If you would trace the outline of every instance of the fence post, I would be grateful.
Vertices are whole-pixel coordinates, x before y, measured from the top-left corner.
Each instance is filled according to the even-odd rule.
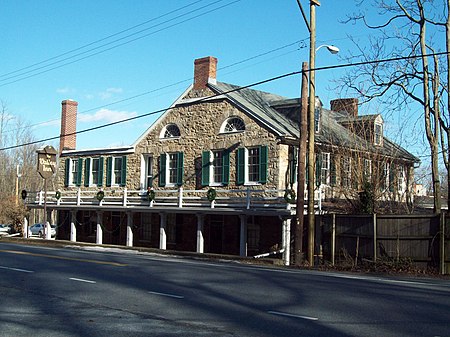
[[[374,254],[373,257],[374,262],[378,261],[377,260],[377,217],[375,213],[373,215],[373,244],[374,242],[373,249],[374,249],[373,254]]]
[[[335,255],[336,237],[336,215],[334,212],[332,215],[332,231],[331,250],[331,260],[333,267],[335,264]]]
[[[446,215],[443,211],[440,215],[440,274],[444,275],[446,271],[445,268],[445,227]]]
[[[181,208],[183,207],[183,187],[179,187],[178,202],[178,207]]]

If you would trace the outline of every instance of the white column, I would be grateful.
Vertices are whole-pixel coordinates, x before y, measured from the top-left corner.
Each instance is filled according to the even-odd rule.
[[[240,218],[240,256],[244,256],[243,257],[247,256],[247,218],[245,215],[241,215]]]
[[[51,231],[50,222],[48,221],[46,221],[45,224],[45,238],[46,240],[50,240],[51,238]],[[51,222],[52,217],[52,210],[47,210],[47,218],[45,219],[50,219]]]
[[[77,233],[76,232],[76,211],[71,211],[71,215],[70,232],[70,241],[75,242],[76,242]]]
[[[45,238],[46,240],[50,240],[51,238],[51,230],[50,223],[47,221],[45,224]]]
[[[284,251],[283,256],[284,265],[290,265],[290,245],[291,241],[290,239],[291,235],[290,230],[291,232],[291,219],[289,218],[290,219],[285,219],[283,220],[282,229],[282,238]]]
[[[167,215],[163,213],[161,213],[160,216],[160,241],[159,248],[165,250],[166,250],[167,244],[166,226],[167,222]]]
[[[102,221],[103,215],[101,211],[100,211],[98,212],[97,213],[97,223],[96,240],[96,244],[102,244],[103,235],[102,226]]]
[[[197,253],[204,253],[204,238],[203,234],[204,222],[204,215],[202,214],[198,214],[197,217],[198,222],[197,223]]]
[[[28,238],[28,219],[26,218],[24,218],[23,225],[23,236],[24,238]]]
[[[126,246],[128,247],[132,247],[133,245],[133,233],[132,229],[133,223],[133,214],[130,212],[128,212],[127,215],[127,229]]]

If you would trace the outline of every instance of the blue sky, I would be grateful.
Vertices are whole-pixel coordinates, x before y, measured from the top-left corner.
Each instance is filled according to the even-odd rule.
[[[77,1],[61,0],[2,0],[0,15],[2,26],[0,33],[1,47],[0,97],[12,115],[19,116],[32,125],[31,131],[37,139],[59,136],[61,101],[67,99],[78,100],[78,131],[124,118],[138,116],[170,106],[192,81],[194,59],[206,56],[215,56],[219,60],[217,77],[219,81],[240,85],[246,85],[280,75],[300,70],[302,61],[308,61],[308,33],[296,0],[132,0],[81,0]],[[369,33],[359,26],[345,25],[339,22],[356,9],[353,1],[322,0],[317,10],[317,45],[333,44],[339,47],[342,55],[354,47],[347,36],[357,36],[363,44]],[[77,149],[106,147],[132,144],[156,119],[157,115],[78,135]],[[327,108],[330,100],[338,97],[339,93],[335,92],[331,80],[339,76],[341,69],[316,72],[317,93]],[[292,76],[255,88],[289,97],[298,97],[300,90],[300,76]],[[329,54],[325,48],[317,52],[316,67],[344,63],[338,56]],[[307,10],[309,1],[302,0],[303,7]],[[58,141],[51,141],[49,145],[58,146]]]

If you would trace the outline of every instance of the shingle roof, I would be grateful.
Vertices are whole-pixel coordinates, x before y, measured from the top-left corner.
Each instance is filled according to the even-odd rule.
[[[248,88],[242,88],[238,86],[221,82],[214,84],[209,83],[208,86],[216,93],[223,94],[234,103],[255,119],[268,127],[280,137],[292,137],[297,138],[299,134],[298,113],[300,107],[300,103],[299,99],[291,99],[281,96]],[[368,150],[377,152],[384,155],[397,157],[408,161],[419,162],[421,161],[405,149],[384,137],[383,146],[376,146],[362,138],[356,135],[339,123],[339,121],[362,120],[374,120],[379,115],[365,115],[354,118],[345,116],[341,113],[336,112],[325,109],[322,109],[321,118],[321,127],[319,133],[316,134],[315,141],[319,143],[344,147],[366,151]]]

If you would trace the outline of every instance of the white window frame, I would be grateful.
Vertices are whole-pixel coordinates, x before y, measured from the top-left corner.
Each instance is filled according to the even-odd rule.
[[[69,186],[75,186],[76,184],[76,177],[78,173],[78,161],[82,159],[79,159],[81,158],[75,159],[70,158],[70,165],[69,170],[70,168],[69,182]],[[75,178],[74,176],[75,173]]]
[[[374,144],[377,145],[382,145],[383,141],[383,124],[378,122],[374,123]]]
[[[151,189],[152,185],[148,183],[150,178],[153,182],[154,176],[154,158],[152,154],[142,154],[141,157],[141,166],[140,183],[141,189],[146,189],[150,187]],[[150,170],[150,175],[149,172],[149,168]]]
[[[345,156],[343,156],[341,162],[342,167],[341,168],[340,173],[341,171],[341,187],[347,188],[351,188],[352,186],[352,158]],[[346,167],[343,166],[347,165],[346,166]],[[346,183],[343,182],[345,181]]]
[[[163,140],[164,139],[179,139],[181,136],[181,131],[177,124],[173,123],[168,123],[161,131],[160,136],[159,138]],[[176,127],[177,130],[179,134],[177,135],[173,135],[167,136],[166,133],[169,127]]]
[[[245,165],[245,185],[260,185],[259,181],[261,177],[259,176],[260,172],[260,157],[261,155],[259,146],[254,146],[256,147],[251,147],[245,148],[245,159],[244,163]],[[252,166],[256,166],[258,170],[257,175],[257,179],[255,180],[250,180],[250,153],[249,155],[250,150],[256,150],[258,151],[257,160],[257,164],[252,164]]]
[[[224,150],[210,150],[210,156],[209,175],[210,179],[209,185],[212,186],[223,186],[223,155]],[[216,181],[216,169],[221,171],[220,172],[220,177],[219,181]],[[220,158],[220,165],[216,165],[216,160],[215,155],[218,154]]]
[[[363,170],[364,178],[366,178],[370,181],[372,177],[372,160],[370,159],[364,158]]]
[[[320,180],[321,178],[321,184],[329,185],[330,183],[330,153],[324,152],[322,152],[321,155],[322,156],[321,161],[321,175]]]
[[[119,186],[122,173],[122,162],[123,158],[122,156],[118,156],[116,157],[112,157],[111,172],[111,186]],[[120,160],[120,166],[118,170],[116,170],[116,160]],[[119,181],[117,184],[116,179],[118,176]],[[119,173],[117,176],[116,171],[120,172]]]
[[[166,186],[168,187],[172,187],[177,186],[178,174],[178,152],[170,152],[166,154]],[[176,163],[175,167],[171,166],[175,160],[175,164]],[[171,175],[172,172],[175,172],[174,176]],[[173,177],[175,178],[173,182],[172,180]]]
[[[246,128],[246,125],[244,121],[241,117],[237,116],[231,116],[225,120],[220,129],[220,133],[226,134],[239,133],[245,132]],[[227,131],[226,129],[230,121],[234,119],[238,119],[242,122],[243,128],[244,129],[234,130],[229,130]]]
[[[100,172],[100,157],[92,157],[90,158],[89,181],[89,186],[98,186],[99,182],[98,180],[99,178],[98,176]],[[98,163],[97,178],[97,182],[94,182],[94,161],[97,161]]]

